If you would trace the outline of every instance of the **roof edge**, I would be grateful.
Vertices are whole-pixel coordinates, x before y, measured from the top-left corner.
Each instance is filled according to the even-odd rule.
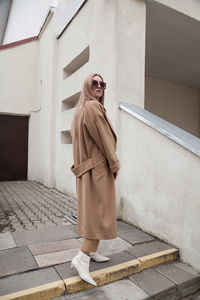
[[[49,9],[47,14],[41,27],[38,34],[38,39],[40,39],[45,30],[51,19],[54,13],[53,14],[53,10]]]
[[[2,50],[8,48],[14,47],[20,45],[36,40],[38,40],[38,36],[35,36],[21,40],[6,44],[0,46],[0,50]]]
[[[69,21],[57,36],[57,39],[59,39],[65,31],[70,24],[78,14],[82,8],[88,0],[85,0],[74,14]]]

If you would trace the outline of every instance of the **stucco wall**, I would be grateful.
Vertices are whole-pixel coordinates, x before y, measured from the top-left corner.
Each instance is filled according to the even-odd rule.
[[[200,271],[200,244],[199,233],[200,221],[199,217],[200,205],[200,190],[199,186],[200,178],[200,161],[199,157],[193,154],[155,130],[123,111],[121,111],[120,126],[120,155],[121,167],[119,179],[121,199],[120,212],[123,219],[140,227],[144,230],[173,244],[180,249],[181,258],[191,264]]]
[[[32,42],[14,47],[0,50],[0,63],[1,67],[0,78],[0,112],[3,113],[20,114],[29,115],[29,111],[34,110],[37,105],[37,86],[36,79],[38,75],[38,45],[37,41],[32,41]]]
[[[145,82],[145,109],[157,115],[179,127],[189,132],[198,137],[200,137],[200,89],[178,84],[171,82],[150,77],[146,77]]]
[[[38,94],[37,101],[38,99],[38,112],[32,112],[29,123],[29,156],[28,179],[37,181],[49,187],[53,187],[55,184],[55,173],[54,169],[55,165],[55,137],[56,115],[56,70],[57,40],[52,27],[52,19],[48,25],[45,31],[41,37],[38,44],[39,50],[37,63],[39,68],[39,75],[36,81]]]
[[[116,68],[116,83],[115,87],[116,91],[117,102],[124,101],[135,104],[143,108],[144,108],[144,99],[145,77],[145,58],[146,18],[146,1],[134,1],[130,0],[122,1],[118,0],[116,10],[117,15],[116,26],[116,49],[117,53]]]

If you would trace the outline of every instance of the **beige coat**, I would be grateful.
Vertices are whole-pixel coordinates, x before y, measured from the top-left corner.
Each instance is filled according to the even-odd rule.
[[[117,237],[116,217],[115,181],[113,173],[120,169],[120,165],[116,153],[117,138],[110,121],[107,116],[105,107],[97,100],[93,99],[86,102],[84,106],[80,107],[74,115],[72,139],[73,145],[73,153],[74,163],[71,168],[72,171],[76,177],[76,186],[78,205],[78,214],[77,231],[80,236],[90,239],[111,239]]]

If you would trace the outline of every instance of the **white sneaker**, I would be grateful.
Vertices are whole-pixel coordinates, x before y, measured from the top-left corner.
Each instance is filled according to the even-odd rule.
[[[89,252],[89,257],[90,255],[91,259],[97,262],[105,262],[110,260],[110,258],[109,257],[105,257],[105,256],[98,254],[100,253],[94,252]]]
[[[75,267],[81,279],[87,282],[92,285],[97,286],[96,282],[93,280],[89,272],[89,269],[90,257],[84,253],[80,250],[79,250],[78,254],[72,259],[71,264],[71,268],[72,270],[74,266]]]

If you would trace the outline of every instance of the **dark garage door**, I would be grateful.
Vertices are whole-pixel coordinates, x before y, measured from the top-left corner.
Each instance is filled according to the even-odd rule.
[[[26,180],[27,178],[28,149],[28,116],[24,116],[2,115],[0,113],[0,181],[21,180]]]

